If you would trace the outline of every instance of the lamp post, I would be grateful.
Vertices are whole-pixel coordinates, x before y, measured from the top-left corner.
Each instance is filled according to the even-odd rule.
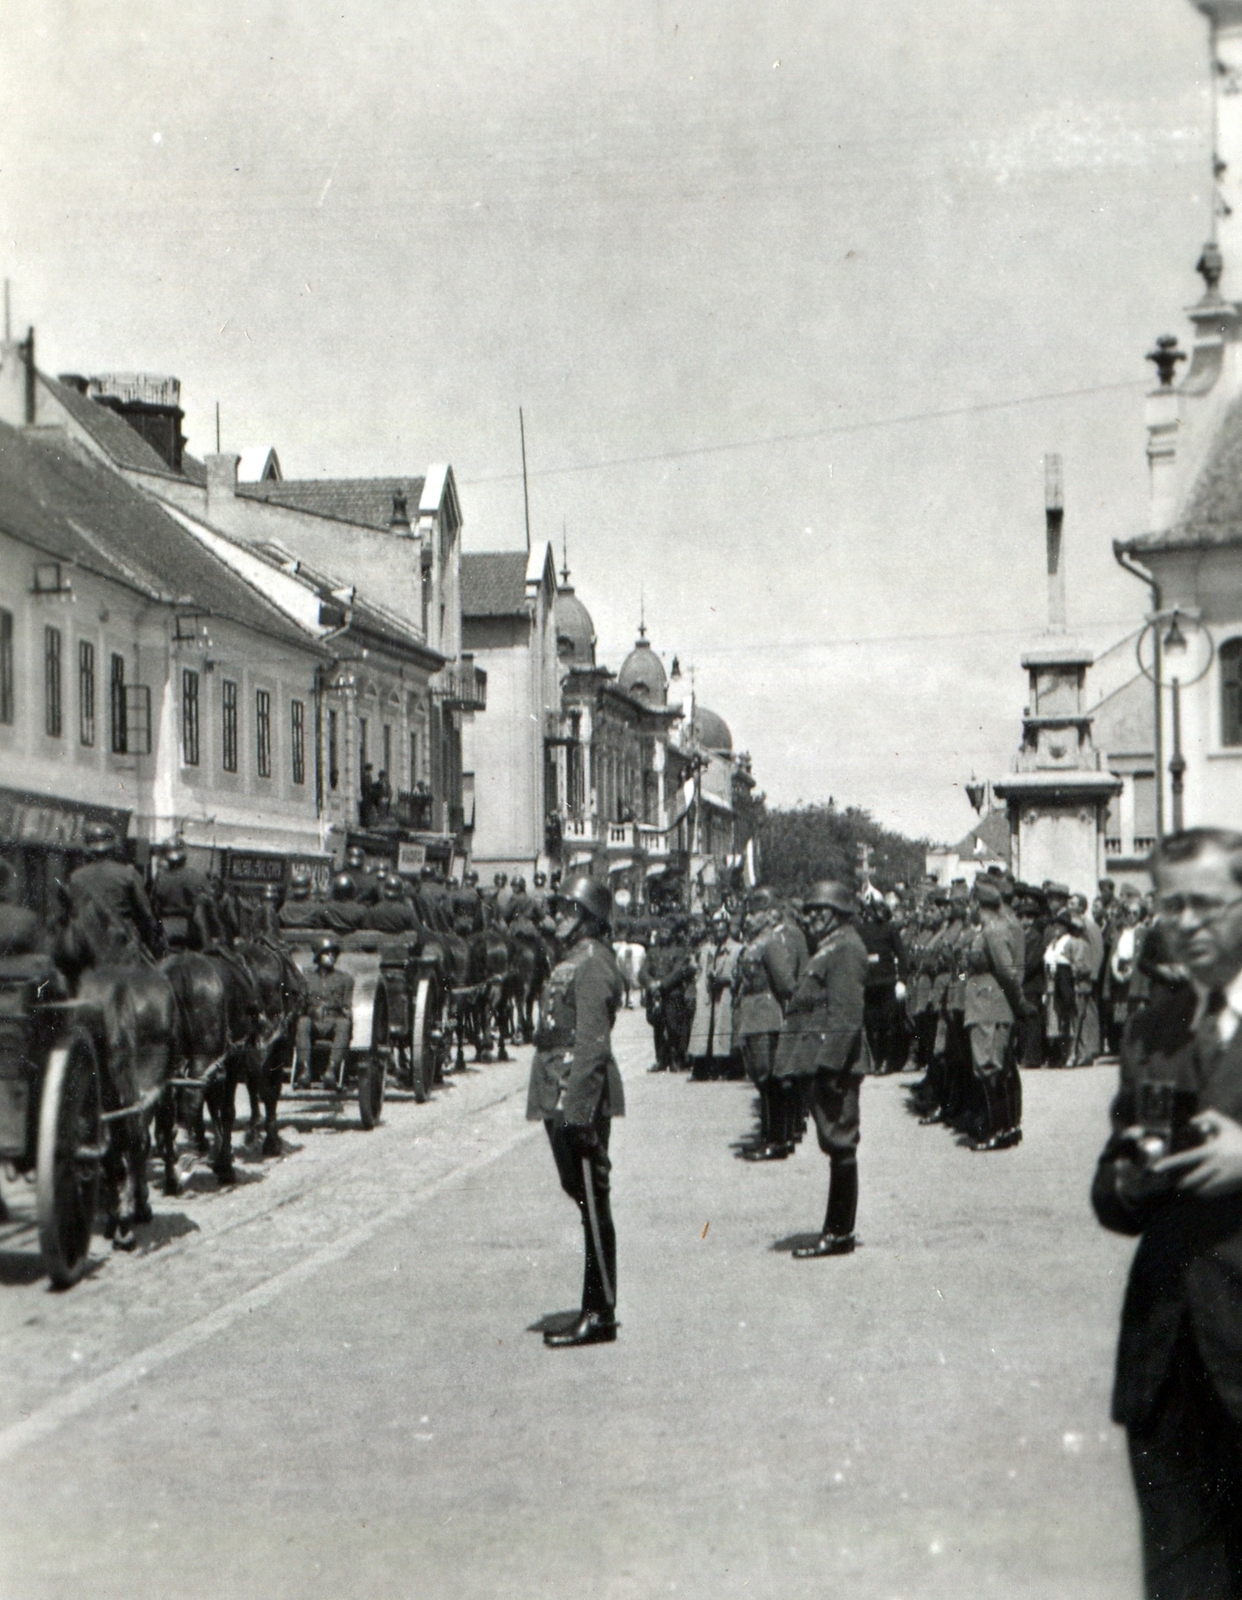
[[[1153,613],[1148,619],[1136,642],[1136,656],[1141,672],[1156,685],[1158,719],[1161,705],[1162,665],[1166,661],[1174,669],[1170,679],[1172,722],[1172,752],[1168,766],[1171,790],[1173,832],[1180,832],[1184,825],[1184,776],[1187,763],[1182,750],[1181,733],[1181,691],[1198,683],[1206,676],[1214,661],[1215,647],[1211,631],[1204,626],[1198,613],[1175,607]],[[1182,626],[1189,623],[1192,632],[1200,633],[1207,641],[1206,657],[1200,669],[1188,677],[1183,677],[1181,670],[1189,649],[1189,642]],[[1153,670],[1143,661],[1142,646],[1149,632],[1153,639]],[[1162,774],[1157,771],[1157,785],[1162,784]],[[1159,750],[1159,722],[1156,731]]]

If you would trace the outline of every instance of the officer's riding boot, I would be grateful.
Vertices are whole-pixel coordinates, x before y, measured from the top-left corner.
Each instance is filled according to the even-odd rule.
[[[827,1208],[823,1230],[819,1238],[811,1245],[795,1247],[793,1254],[798,1260],[853,1253],[856,1244],[854,1232],[858,1195],[858,1180],[856,1159],[832,1159]]]
[[[786,1084],[770,1076],[760,1088],[761,1101],[766,1107],[766,1135],[759,1144],[744,1152],[744,1159],[757,1162],[787,1159],[793,1148],[790,1136],[789,1094]]]
[[[582,1205],[584,1236],[584,1274],[582,1308],[579,1319],[565,1330],[544,1332],[544,1343],[550,1347],[563,1348],[615,1340],[617,1326],[615,1316],[615,1271],[616,1241],[608,1197],[597,1195],[597,1216],[607,1272],[614,1303],[610,1306],[586,1206]]]

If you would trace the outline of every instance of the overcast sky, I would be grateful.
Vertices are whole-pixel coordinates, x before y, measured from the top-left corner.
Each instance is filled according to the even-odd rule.
[[[44,370],[152,370],[180,376],[192,451],[212,450],[217,399],[225,448],[275,444],[287,476],[414,472],[448,459],[462,488],[467,550],[524,543],[517,408],[525,407],[533,535],[558,541],[567,524],[573,581],[594,615],[603,659],[616,668],[634,639],[642,592],[653,644],[694,667],[699,697],[727,719],[771,800],[857,802],[904,831],[956,839],[973,820],[961,784],[1011,767],[1026,686],[1017,657],[1044,623],[1042,455],[1064,453],[1070,621],[1102,643],[1140,617],[1145,591],[1113,566],[1111,540],[1140,531],[1145,517],[1144,354],[1202,288],[1192,269],[1209,225],[1207,25],[1188,0],[871,0],[595,0],[291,3],[6,0],[0,72],[0,266],[12,280],[15,323],[34,323]]]

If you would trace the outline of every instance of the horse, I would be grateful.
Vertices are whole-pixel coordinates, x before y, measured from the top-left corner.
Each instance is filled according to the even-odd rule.
[[[256,984],[261,1007],[261,1019],[258,1034],[251,1046],[247,1084],[251,1108],[250,1138],[258,1137],[261,1105],[263,1112],[264,1140],[261,1153],[265,1156],[279,1156],[281,1149],[277,1121],[277,1107],[286,1070],[291,1072],[296,1042],[296,1024],[307,1007],[308,989],[305,976],[284,950],[273,941],[263,936],[239,947],[235,953],[243,959]]]
[[[524,1044],[532,1043],[534,1035],[534,1007],[552,970],[553,960],[547,940],[531,926],[529,934],[521,931],[513,935],[508,999]]]
[[[212,1167],[222,1185],[236,1180],[231,1154],[237,1085],[248,1068],[260,1030],[261,1002],[256,984],[237,958],[218,949],[202,952],[182,952],[167,958],[161,967],[184,1016],[186,1040],[186,1117],[191,1126],[200,1118],[205,1103],[217,1141]],[[175,1109],[169,1100],[157,1112],[167,1194],[177,1194],[179,1186],[173,1159]]]
[[[134,1249],[133,1225],[152,1221],[146,1170],[150,1147],[149,1118],[169,1097],[169,1086],[186,1054],[188,1042],[183,1015],[169,979],[144,952],[127,927],[98,906],[72,913],[56,939],[55,960],[75,993],[74,1004],[92,1037],[101,1066],[101,1107],[109,1135],[103,1161],[105,1234],[117,1249]]]
[[[489,927],[470,936],[468,943],[470,962],[470,984],[479,988],[473,1009],[477,1061],[491,1060],[492,1026],[494,1020],[498,1042],[497,1060],[507,1061],[505,1003],[513,957],[514,942],[498,927]]]

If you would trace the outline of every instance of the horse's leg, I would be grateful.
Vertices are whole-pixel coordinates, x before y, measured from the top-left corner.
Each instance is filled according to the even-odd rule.
[[[217,1137],[217,1150],[212,1166],[221,1184],[232,1184],[236,1179],[232,1155],[232,1140],[235,1117],[235,1101],[239,1075],[235,1059],[230,1061],[222,1076],[212,1087],[212,1117]]]
[[[132,1192],[130,1215],[135,1224],[146,1224],[153,1221],[153,1212],[150,1203],[147,1169],[151,1148],[148,1119],[144,1116],[127,1119],[128,1128],[129,1160]]]
[[[262,1079],[264,1068],[263,1052],[257,1047],[252,1047],[245,1052],[245,1070],[246,1084],[250,1107],[250,1119],[246,1134],[246,1142],[250,1144],[257,1140],[262,1130],[263,1121],[262,1098]]]
[[[175,1132],[176,1124],[174,1102],[174,1090],[166,1088],[155,1108],[155,1124],[157,1148],[164,1167],[163,1193],[167,1196],[177,1196],[180,1192],[180,1182],[176,1167],[175,1152]]]
[[[119,1147],[120,1133],[117,1124],[113,1122],[106,1133],[106,1148],[102,1163],[104,1226],[104,1236],[110,1240],[115,1240],[121,1224],[121,1187],[124,1174],[124,1157]]]
[[[457,1071],[464,1071],[466,1066],[465,1053],[466,1019],[466,1007],[459,1002],[455,1011],[455,1023],[457,1039],[457,1056],[455,1065]]]
[[[507,1049],[508,1022],[507,1017],[508,1003],[506,989],[506,983],[502,980],[497,986],[495,992],[496,999],[495,1008],[497,1039],[498,1043],[497,1058],[499,1062],[506,1062],[510,1059]]]
[[[282,1087],[285,1070],[290,1066],[293,1054],[293,1041],[288,1031],[269,1052],[262,1085],[263,1100],[265,1111],[265,1134],[262,1150],[262,1156],[278,1156],[282,1153],[278,1127],[278,1116],[277,1109]]]

